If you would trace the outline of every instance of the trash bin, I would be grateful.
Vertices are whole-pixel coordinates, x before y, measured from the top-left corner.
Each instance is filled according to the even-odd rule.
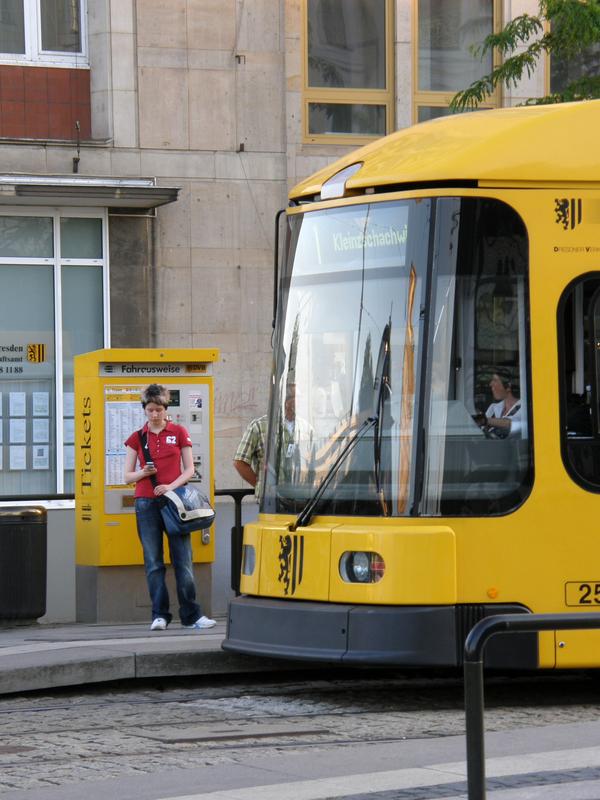
[[[46,610],[47,552],[47,513],[43,507],[0,507],[0,620],[34,620],[44,615]]]

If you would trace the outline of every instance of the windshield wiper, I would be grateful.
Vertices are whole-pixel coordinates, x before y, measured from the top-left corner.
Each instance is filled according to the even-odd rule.
[[[308,525],[321,498],[327,487],[337,472],[343,462],[358,442],[368,430],[375,426],[378,421],[377,416],[372,416],[367,418],[349,439],[336,459],[330,467],[317,489],[304,507],[300,512],[295,522],[290,525],[290,531],[293,532],[299,527],[304,527]]]

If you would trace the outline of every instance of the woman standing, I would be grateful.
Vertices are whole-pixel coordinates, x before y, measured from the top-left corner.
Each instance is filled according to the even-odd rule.
[[[142,403],[147,419],[142,431],[146,438],[151,461],[146,461],[142,443],[138,430],[131,434],[125,443],[126,451],[124,478],[126,483],[135,483],[135,508],[138,534],[143,547],[145,571],[152,607],[151,631],[165,630],[173,617],[169,610],[169,597],[165,581],[165,567],[163,551],[163,538],[164,526],[160,510],[162,495],[188,482],[194,475],[191,439],[186,429],[169,421],[167,411],[170,397],[168,389],[161,385],[151,384],[142,391]],[[178,535],[167,535],[171,560],[175,573],[181,623],[184,627],[196,629],[210,628],[216,625],[216,621],[202,615],[197,602],[193,571],[190,534]]]

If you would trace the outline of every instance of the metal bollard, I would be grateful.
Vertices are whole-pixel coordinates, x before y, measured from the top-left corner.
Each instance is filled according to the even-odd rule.
[[[222,489],[220,490],[215,490],[215,496],[229,496],[233,498],[235,505],[235,512],[234,525],[231,530],[231,566],[230,585],[237,597],[239,594],[240,579],[242,556],[243,532],[242,517],[242,501],[245,496],[254,495],[254,489]]]
[[[486,800],[485,776],[484,729],[483,652],[485,645],[491,636],[498,633],[523,632],[537,632],[545,630],[553,630],[600,629],[600,613],[586,612],[565,614],[523,614],[490,616],[478,622],[471,630],[466,639],[464,649],[464,676],[467,768],[468,800]]]

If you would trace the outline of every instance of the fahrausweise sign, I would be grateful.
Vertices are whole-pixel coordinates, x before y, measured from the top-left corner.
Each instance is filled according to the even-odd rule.
[[[124,362],[120,363],[100,363],[99,368],[99,375],[105,377],[121,376],[126,377],[147,377],[154,382],[159,378],[168,378],[180,376],[210,375],[212,372],[210,363],[147,363]]]

